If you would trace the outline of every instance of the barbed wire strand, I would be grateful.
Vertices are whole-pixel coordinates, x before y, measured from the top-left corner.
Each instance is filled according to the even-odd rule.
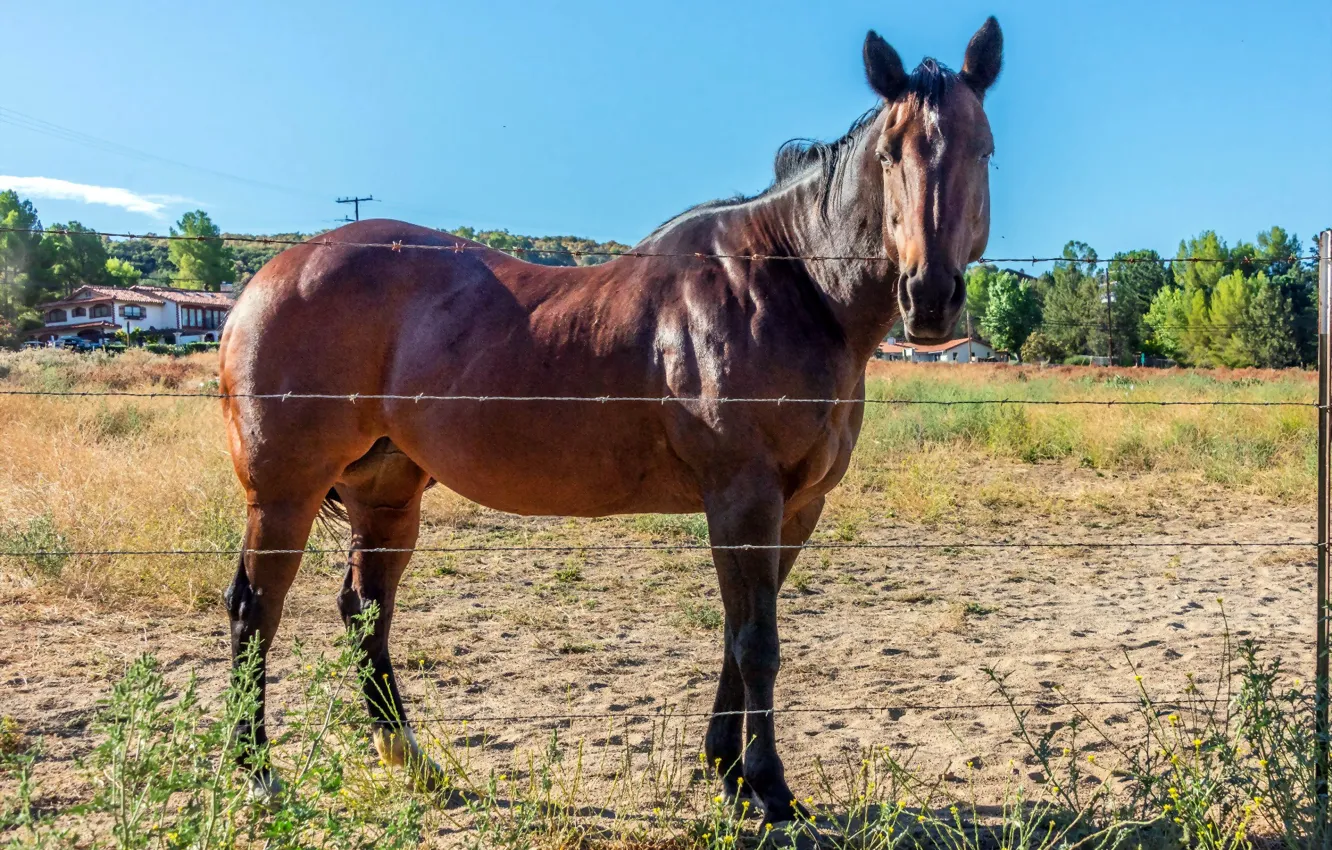
[[[452,402],[490,403],[494,402],[587,403],[693,404],[852,405],[921,405],[942,406],[987,405],[1082,406],[1209,406],[1232,407],[1294,407],[1319,408],[1317,402],[1287,401],[1088,399],[1045,400],[1037,399],[907,399],[875,398],[857,399],[778,397],[631,396],[519,396],[351,393],[244,393],[172,392],[117,390],[98,391],[0,390],[0,396],[94,398],[107,397],[241,399],[277,401],[308,400],[343,401],[353,403],[363,401]]]
[[[1315,540],[1244,540],[1122,541],[941,541],[903,540],[875,543],[736,544],[683,543],[605,544],[542,544],[508,545],[469,544],[407,547],[318,547],[270,549],[220,548],[111,549],[103,550],[57,549],[0,549],[0,557],[37,558],[115,556],[133,557],[270,555],[347,554],[352,551],[365,554],[517,552],[746,551],[821,550],[1008,549],[1054,549],[1058,548],[1109,549],[1246,548],[1321,548]]]
[[[851,255],[788,255],[753,253],[668,252],[645,250],[614,251],[571,249],[545,249],[518,247],[496,248],[482,244],[425,245],[401,241],[367,242],[325,239],[322,235],[305,240],[273,237],[230,235],[210,236],[162,235],[93,231],[77,231],[0,227],[0,233],[30,234],[87,235],[108,238],[200,242],[222,242],[269,245],[387,249],[391,251],[418,250],[458,253],[481,250],[513,254],[550,255],[577,257],[605,257],[721,259],[747,261],[850,261],[885,262],[888,258],[881,256]],[[1087,260],[1062,256],[1042,257],[981,257],[977,263],[1009,263],[1032,264],[1059,262],[1083,265],[1097,265],[1101,263],[1235,263],[1235,258],[1189,257],[1163,258],[1123,257],[1106,260]],[[1318,256],[1290,255],[1283,258],[1238,258],[1240,263],[1248,265],[1267,265],[1284,262],[1307,262],[1317,260]]]

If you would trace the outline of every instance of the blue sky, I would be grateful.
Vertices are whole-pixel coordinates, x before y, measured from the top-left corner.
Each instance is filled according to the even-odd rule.
[[[1332,223],[1332,3],[1322,0],[1278,2],[1071,2],[1067,0],[896,2],[723,2],[297,3],[63,2],[58,11],[36,3],[0,0],[9,82],[0,98],[10,123],[16,112],[157,157],[222,172],[216,174],[0,123],[0,178],[27,187],[46,223],[74,219],[101,230],[161,231],[185,209],[201,206],[227,231],[318,230],[346,212],[332,199],[353,192],[383,198],[367,212],[434,226],[502,227],[531,234],[573,234],[632,242],[692,202],[763,188],[778,144],[793,136],[835,137],[874,100],[863,80],[859,49],[867,28],[878,29],[912,66],[926,54],[958,68],[966,41],[988,13],[998,16],[1006,36],[1005,71],[986,102],[996,138],[991,256],[1048,254],[1077,237],[1102,253],[1145,246],[1172,253],[1180,238],[1213,227],[1232,243],[1278,223],[1307,238]]]

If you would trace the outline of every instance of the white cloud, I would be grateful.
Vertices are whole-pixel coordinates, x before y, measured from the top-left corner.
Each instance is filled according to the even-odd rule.
[[[187,198],[169,195],[139,194],[123,188],[82,184],[55,178],[0,175],[0,191],[11,189],[24,196],[60,200],[71,200],[89,204],[98,204],[122,208],[131,212],[141,213],[159,219],[165,218],[164,211],[168,205],[190,202]]]

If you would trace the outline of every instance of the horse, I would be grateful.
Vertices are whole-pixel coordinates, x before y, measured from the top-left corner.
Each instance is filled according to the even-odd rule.
[[[784,824],[801,815],[775,744],[774,689],[779,669],[778,592],[818,521],[827,495],[845,474],[862,423],[866,365],[882,338],[899,319],[909,340],[927,343],[948,338],[965,300],[964,268],[982,256],[990,228],[988,166],[994,143],[982,101],[1002,67],[1002,32],[993,16],[969,39],[960,73],[927,58],[908,74],[898,53],[872,29],[863,43],[863,66],[877,103],[834,143],[793,140],[778,149],[773,184],[757,195],[701,204],[667,221],[624,256],[590,266],[537,265],[447,233],[384,219],[350,224],[278,254],[251,280],[231,312],[221,341],[220,390],[229,450],[247,501],[247,520],[236,575],[225,593],[235,676],[251,676],[259,704],[238,731],[250,742],[242,759],[258,795],[273,795],[282,787],[265,755],[264,662],[313,525],[332,498],[342,503],[351,534],[346,576],[336,604],[345,621],[376,610],[363,644],[372,739],[384,762],[403,767],[424,787],[444,787],[447,779],[413,737],[388,651],[396,591],[417,541],[423,491],[435,481],[488,508],[517,514],[580,516],[704,512],[724,610],[723,663],[703,747],[727,797],[757,799],[767,824]]]

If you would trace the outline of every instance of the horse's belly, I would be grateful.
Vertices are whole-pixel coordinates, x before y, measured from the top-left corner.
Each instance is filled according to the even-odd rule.
[[[452,405],[474,404],[474,408],[393,417],[392,440],[437,481],[466,498],[496,510],[529,515],[597,516],[646,512],[670,513],[700,511],[702,502],[687,470],[671,451],[659,426],[648,418],[610,411],[607,404],[579,413],[549,409],[560,402],[447,402]]]

